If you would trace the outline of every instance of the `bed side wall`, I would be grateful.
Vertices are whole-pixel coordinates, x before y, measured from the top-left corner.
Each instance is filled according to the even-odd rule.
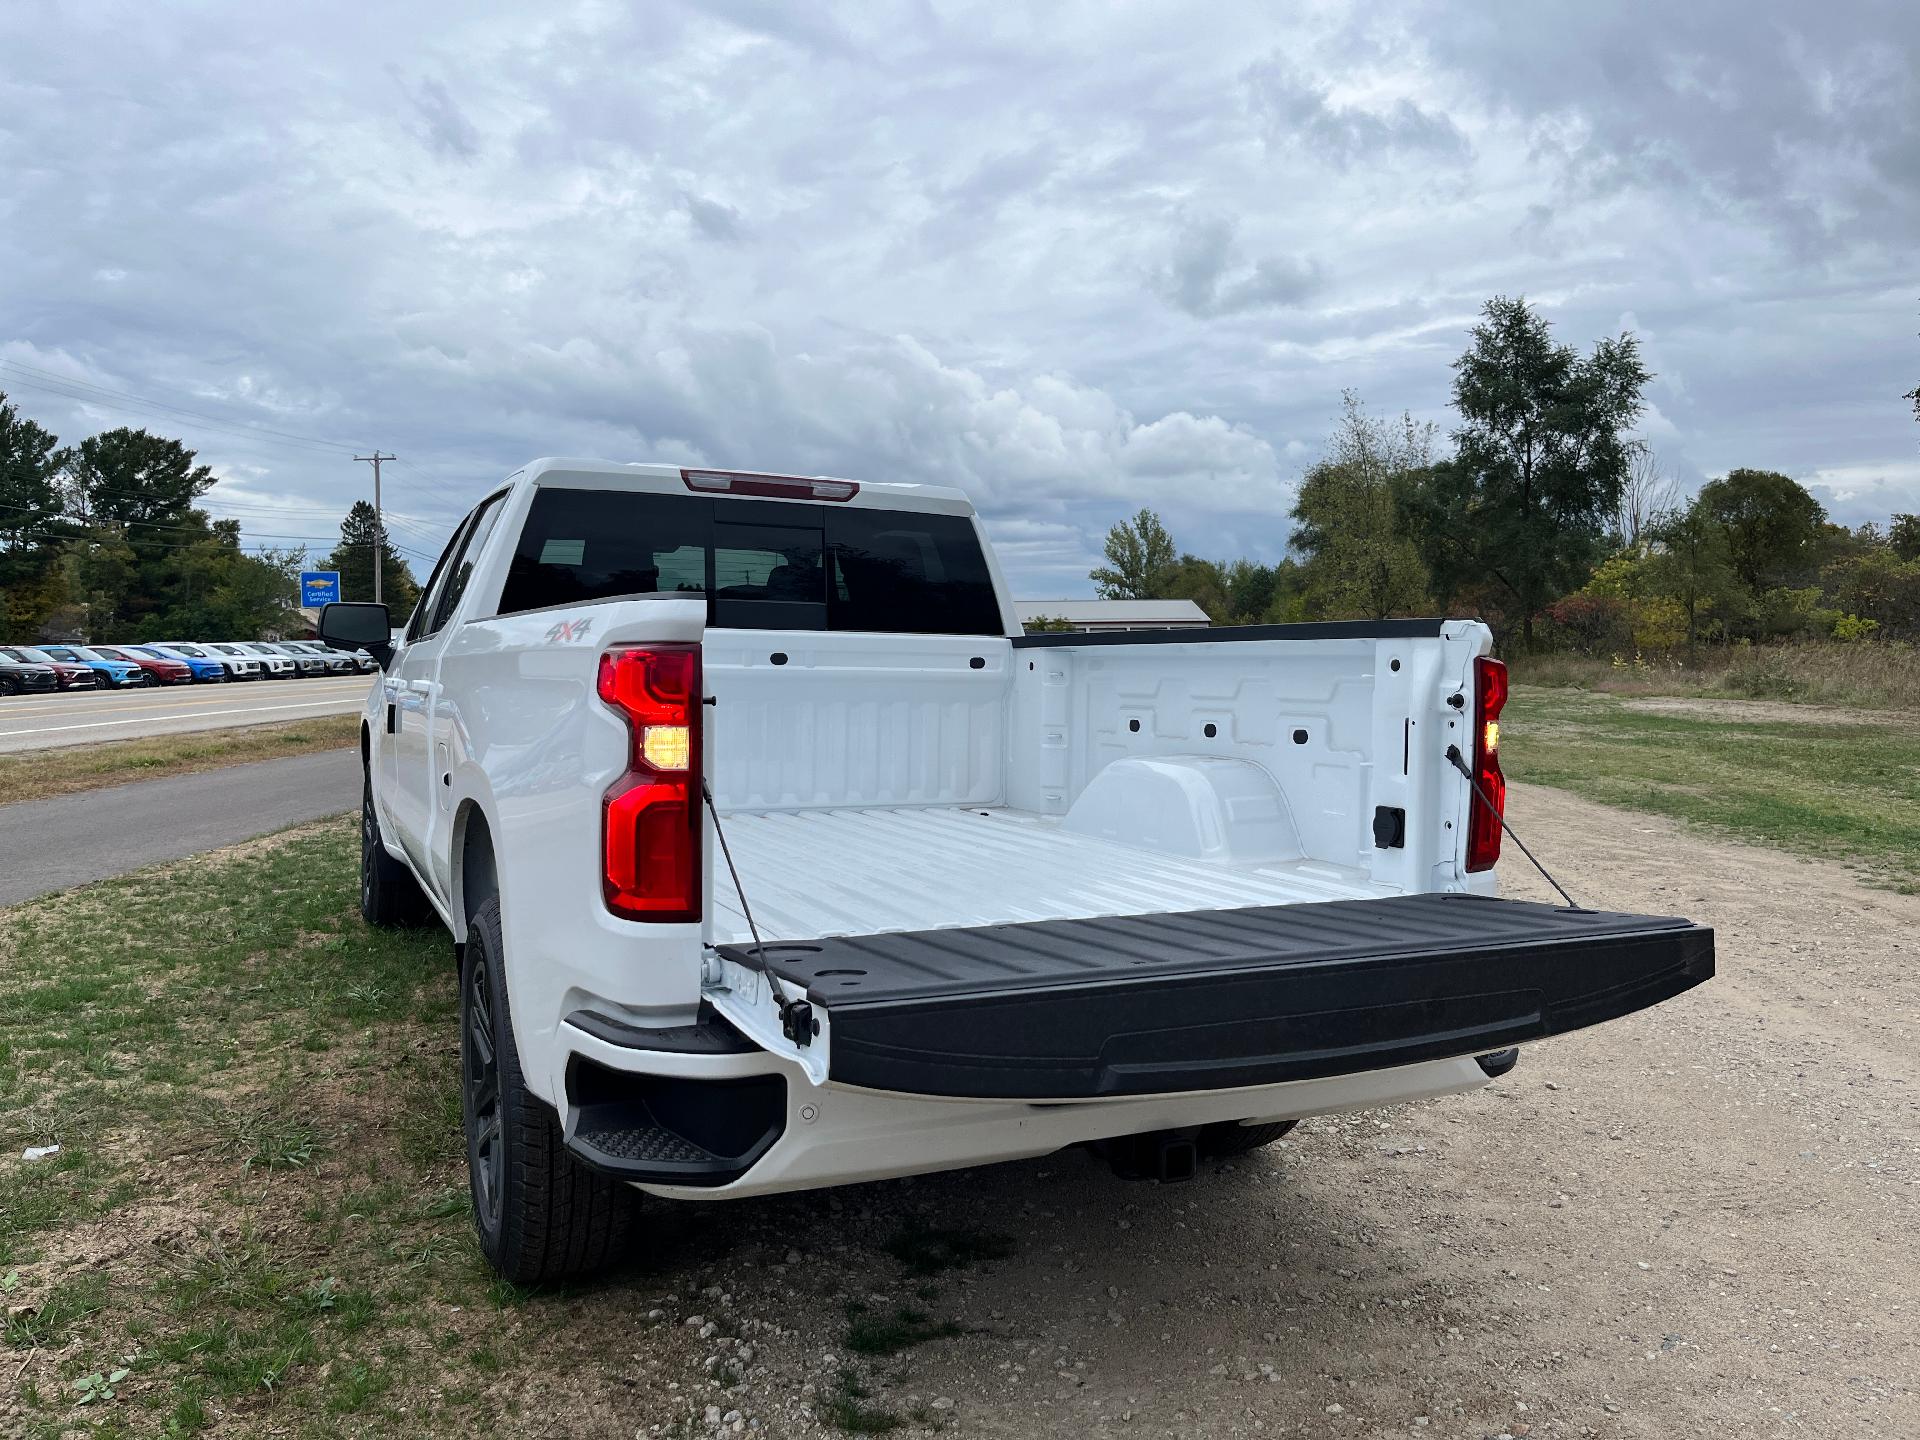
[[[1487,644],[1484,626],[1462,622],[1439,638],[1368,638],[1101,645],[1015,648],[1007,803],[1044,814],[1064,816],[1097,772],[1123,757],[1201,755],[1249,760],[1272,774],[1292,814],[1307,858],[1367,869],[1374,879],[1414,892],[1436,887],[1436,873],[1452,870],[1464,790],[1442,757],[1448,740],[1464,735],[1446,697],[1463,684],[1471,658]],[[1407,844],[1377,851],[1371,833],[1376,805],[1407,811]]]
[[[780,811],[848,807],[995,805],[1005,801],[1011,651],[1005,637],[987,637],[713,629],[706,632],[704,661],[707,689],[717,702],[708,715],[708,742],[716,801],[723,810]]]

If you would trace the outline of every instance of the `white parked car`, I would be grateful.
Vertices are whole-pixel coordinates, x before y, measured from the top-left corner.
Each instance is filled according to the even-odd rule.
[[[295,668],[295,673],[298,677],[325,676],[330,668],[326,660],[311,652],[296,648],[285,642],[253,642],[255,648],[277,655],[290,661]]]
[[[251,675],[236,678],[294,678],[298,669],[291,660],[265,650],[251,642],[211,642],[202,647],[223,661],[234,659],[251,662],[255,667]]]
[[[372,651],[385,669],[363,712],[362,913],[379,925],[437,915],[459,944],[465,1119],[473,1206],[484,1252],[501,1274],[526,1282],[602,1264],[621,1240],[633,1193],[708,1201],[920,1173],[1096,1145],[1124,1170],[1169,1180],[1274,1139],[1302,1116],[1468,1091],[1514,1064],[1514,1046],[1642,1010],[1712,975],[1713,932],[1683,919],[1602,913],[1497,899],[1490,871],[1501,845],[1498,718],[1507,682],[1476,620],[1398,620],[1197,631],[1025,635],[967,498],[945,488],[549,459],[512,475],[458,527],[397,644],[383,606],[327,606],[321,635]]]

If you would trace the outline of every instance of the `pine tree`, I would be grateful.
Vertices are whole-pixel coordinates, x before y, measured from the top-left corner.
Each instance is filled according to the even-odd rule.
[[[382,600],[397,617],[410,613],[420,590],[405,560],[396,553],[380,519],[369,502],[356,501],[341,524],[341,539],[322,566],[326,569],[339,571],[342,600],[368,602],[373,600],[373,553],[376,534],[379,538],[382,561]]]

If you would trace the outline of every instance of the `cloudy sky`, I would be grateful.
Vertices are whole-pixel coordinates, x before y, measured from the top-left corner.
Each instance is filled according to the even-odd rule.
[[[1447,369],[1485,297],[1525,293],[1577,344],[1630,327],[1657,372],[1642,432],[1686,485],[1741,464],[1791,472],[1849,522],[1920,508],[1920,430],[1901,396],[1920,376],[1920,30],[1907,3],[1270,4],[798,5],[769,1],[289,6],[48,2],[8,6],[0,67],[0,389],[67,439],[126,422],[184,436],[223,477],[208,505],[263,541],[328,535],[371,478],[350,454],[383,446],[395,535],[422,573],[456,517],[492,482],[528,457],[571,454],[959,483],[976,497],[1023,596],[1079,595],[1107,524],[1142,503],[1159,509],[1187,550],[1279,557],[1292,491],[1352,387],[1374,408],[1450,422]]]

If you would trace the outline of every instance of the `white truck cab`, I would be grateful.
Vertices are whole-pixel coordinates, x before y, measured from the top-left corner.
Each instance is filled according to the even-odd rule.
[[[516,472],[462,521],[397,640],[383,606],[327,606],[320,635],[381,663],[363,718],[362,912],[376,925],[438,916],[460,953],[465,1114],[476,1223],[489,1261],[520,1282],[598,1266],[620,1242],[636,1189],[678,1200],[713,1200],[899,1176],[1097,1144],[1124,1171],[1178,1180],[1203,1159],[1266,1144],[1303,1116],[1467,1090],[1513,1064],[1514,1046],[1657,1004],[1712,975],[1713,933],[1688,921],[1502,901],[1492,887],[1504,796],[1496,737],[1506,678],[1478,621],[1400,620],[1186,631],[1023,635],[982,529],[964,495],[943,487],[546,459]]]

